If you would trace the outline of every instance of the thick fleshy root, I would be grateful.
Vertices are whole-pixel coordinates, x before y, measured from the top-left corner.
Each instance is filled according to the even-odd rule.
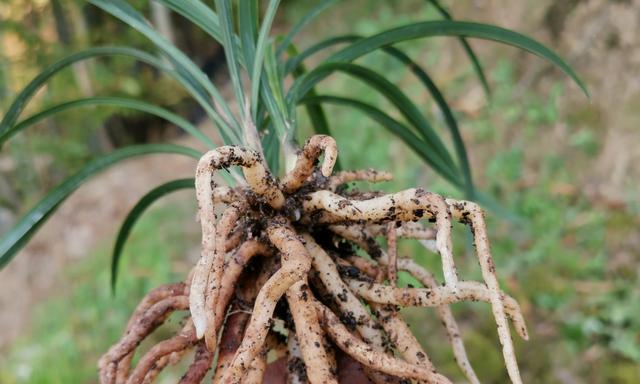
[[[336,383],[345,376],[335,358],[346,355],[352,366],[375,383],[398,383],[410,380],[421,383],[452,383],[437,370],[397,309],[402,306],[434,307],[445,326],[458,366],[472,384],[480,382],[469,362],[460,331],[448,305],[463,301],[481,301],[491,304],[508,373],[513,383],[521,383],[509,327],[508,318],[521,338],[529,338],[518,303],[499,288],[482,211],[475,203],[447,199],[419,188],[393,193],[349,191],[345,184],[357,181],[373,183],[392,179],[388,173],[369,170],[332,172],[337,158],[337,146],[332,137],[320,135],[310,138],[300,150],[294,167],[279,181],[270,174],[259,153],[236,147],[220,147],[203,155],[196,170],[196,190],[202,234],[201,257],[185,282],[156,288],[144,298],[132,316],[120,341],[115,344],[99,361],[101,383],[150,383],[167,367],[190,355],[194,358],[180,380],[181,384],[201,383],[209,373],[215,383],[260,383],[273,372],[267,361],[287,361],[287,383]],[[452,221],[470,225],[484,282],[466,281],[458,277],[453,252]],[[398,255],[397,243],[400,238],[413,239],[441,257],[445,285],[439,285],[431,274],[412,259]],[[182,331],[145,351],[134,367],[130,367],[138,346],[177,310],[185,313]],[[214,172],[232,166],[241,166],[247,183],[235,188],[215,185]],[[396,284],[398,270],[412,274],[424,287],[400,288]],[[356,247],[369,254],[370,259],[357,256]],[[225,205],[221,217],[216,217],[216,205]],[[377,243],[379,236],[386,237],[386,250]]]

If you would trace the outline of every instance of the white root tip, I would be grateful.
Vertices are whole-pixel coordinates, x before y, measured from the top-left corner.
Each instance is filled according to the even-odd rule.
[[[192,311],[192,318],[196,333],[197,340],[198,339],[202,339],[205,333],[206,327],[206,320],[204,316],[197,316]]]

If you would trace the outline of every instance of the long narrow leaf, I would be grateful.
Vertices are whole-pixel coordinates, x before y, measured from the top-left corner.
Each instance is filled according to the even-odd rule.
[[[255,122],[257,116],[258,98],[261,85],[261,78],[263,59],[267,49],[269,34],[280,0],[270,0],[264,17],[261,24],[257,42],[253,66],[251,72],[252,85],[251,86],[251,100],[252,116]]]
[[[465,179],[466,198],[473,199],[475,194],[473,180],[470,166],[465,145],[463,140],[455,117],[446,100],[437,86],[426,72],[422,68],[419,64],[414,61],[401,50],[392,46],[383,47],[383,51],[389,54],[404,64],[421,82],[432,96],[442,113],[446,124],[452,137],[457,158]]]
[[[117,235],[112,254],[111,265],[111,287],[113,294],[115,291],[119,264],[124,246],[135,224],[149,206],[162,197],[173,192],[181,190],[195,187],[195,180],[192,178],[173,180],[156,187],[142,197],[130,211],[121,225]]]
[[[146,52],[134,48],[115,46],[104,46],[102,47],[95,47],[77,52],[63,58],[47,67],[35,77],[30,83],[25,86],[12,103],[0,122],[0,135],[4,135],[9,130],[13,127],[22,112],[30,100],[41,87],[53,76],[61,70],[75,63],[92,58],[103,56],[121,56],[130,57],[147,64],[165,73],[182,85],[188,92],[211,117],[215,112],[211,104],[205,91],[200,87],[191,79],[180,72],[167,67],[163,61],[156,57]],[[223,131],[220,132],[227,143],[231,142],[232,139]]]
[[[215,0],[216,8],[218,12],[221,27],[223,34],[223,47],[225,54],[226,62],[236,98],[241,115],[246,111],[245,106],[244,93],[240,71],[240,67],[236,54],[238,53],[234,46],[235,42],[235,37],[232,8],[231,0]]]
[[[326,103],[347,106],[358,109],[405,142],[417,154],[426,162],[438,173],[454,185],[459,187],[463,185],[459,176],[449,168],[443,165],[441,159],[435,156],[433,152],[428,149],[424,141],[412,132],[407,126],[392,118],[387,114],[381,110],[371,105],[355,99],[337,96],[323,95],[308,97],[301,100],[301,104],[307,105],[312,104]]]
[[[127,47],[109,46],[91,48],[69,55],[50,65],[41,72],[28,84],[23,88],[9,107],[0,124],[0,134],[9,130],[15,123],[29,101],[35,94],[50,78],[61,70],[77,62],[100,56],[126,56],[131,57],[165,71],[170,70],[158,58],[143,51]]]
[[[0,240],[0,268],[4,267],[26,243],[39,228],[67,197],[89,178],[109,167],[126,159],[151,154],[179,154],[189,156],[198,159],[201,154],[196,150],[186,147],[169,144],[148,144],[144,145],[133,146],[120,149],[96,159],[87,165],[74,175],[55,188],[51,192],[26,214],[10,229],[3,236]]]
[[[238,5],[239,23],[238,21],[240,39],[242,51],[244,56],[244,60],[246,64],[246,68],[253,68],[256,46],[256,39],[258,28],[258,0],[246,0],[244,1],[240,1]],[[251,71],[248,71],[250,76],[252,75]]]
[[[491,91],[489,84],[481,64],[477,56],[466,39],[464,37],[460,37],[459,40],[472,65],[473,68],[480,81],[484,91],[487,96],[490,97]],[[447,20],[453,20],[452,15],[436,0],[427,0],[427,2],[431,3],[438,12]]]
[[[264,59],[264,70],[267,81],[262,83],[262,97],[272,118],[276,132],[281,141],[291,134],[289,127],[289,115],[284,98],[282,86],[282,77],[279,70],[278,63],[276,59],[273,44],[269,44]]]
[[[327,62],[350,62],[366,54],[382,47],[413,39],[437,36],[458,36],[478,38],[499,42],[525,50],[537,55],[553,63],[574,80],[587,96],[590,96],[587,87],[570,66],[559,56],[553,51],[535,40],[514,31],[487,24],[446,20],[444,21],[431,21],[415,23],[389,30],[358,41],[334,54],[328,58]]]
[[[343,36],[333,37],[322,41],[311,46],[302,51],[301,53],[294,55],[288,59],[285,65],[284,73],[287,74],[291,73],[297,69],[307,58],[325,49],[333,46],[338,44],[354,42],[353,35],[345,35]]]
[[[222,45],[223,38],[219,18],[217,14],[213,10],[200,0],[192,0],[188,1],[182,0],[156,0],[170,9],[186,18],[196,25],[212,37],[219,43]]]
[[[276,56],[280,57],[282,53],[288,49],[296,35],[307,25],[321,13],[328,8],[333,5],[337,3],[337,0],[324,0],[312,8],[292,27],[276,49]]]
[[[139,100],[117,97],[90,97],[70,101],[50,107],[26,118],[18,123],[9,130],[0,134],[0,146],[7,140],[14,135],[34,124],[55,114],[63,112],[70,109],[89,106],[100,106],[102,105],[132,109],[148,113],[162,118],[174,124],[199,140],[204,144],[210,148],[215,148],[216,145],[204,134],[187,120],[176,114],[161,107]]]
[[[239,142],[240,136],[240,125],[235,119],[228,105],[216,87],[195,63],[154,29],[132,6],[122,0],[87,0],[92,4],[98,7],[127,24],[145,36],[159,49],[164,53],[180,73],[187,74],[191,77],[210,94],[221,111],[213,110],[212,115],[215,122],[221,130],[225,132],[227,136]]]
[[[457,122],[447,102],[439,89],[427,73],[422,68],[419,64],[414,61],[401,50],[393,46],[383,46],[381,51],[393,57],[403,63],[419,80],[433,97],[443,114],[445,122],[451,134],[459,163],[465,177],[467,198],[473,199],[474,189],[470,165],[468,161],[467,152],[458,127]],[[312,54],[330,46],[345,43],[351,43],[364,38],[357,35],[345,35],[332,38],[324,41],[315,46],[310,47],[305,53],[297,55],[292,55],[293,59],[292,64],[299,63],[297,67],[292,69],[295,78],[297,78],[297,72],[304,71],[304,65],[302,60]],[[307,108],[317,106],[315,105],[307,105]],[[313,96],[311,89],[308,96]]]
[[[376,90],[394,105],[402,114],[418,131],[422,135],[430,149],[441,159],[443,167],[449,168],[453,171],[456,167],[447,149],[434,130],[415,105],[398,87],[376,72],[360,65],[342,62],[332,62],[319,66],[296,81],[289,92],[288,103],[295,105],[297,101],[304,97],[311,88],[320,81],[336,71],[342,72],[359,79]]]

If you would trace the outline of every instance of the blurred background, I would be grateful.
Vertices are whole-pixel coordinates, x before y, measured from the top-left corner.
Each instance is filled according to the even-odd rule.
[[[558,51],[584,79],[593,95],[589,101],[569,79],[541,59],[521,51],[490,42],[470,40],[489,77],[493,97],[487,99],[458,41],[449,37],[417,41],[401,46],[429,70],[458,115],[477,185],[521,219],[516,223],[490,210],[487,214],[501,285],[520,302],[530,329],[531,341],[515,341],[525,383],[640,383],[640,31],[640,0],[595,0],[533,1],[479,0],[462,2],[446,1],[455,18],[496,24],[532,36]],[[182,279],[200,253],[193,192],[181,192],[153,206],[135,228],[125,249],[123,268],[115,297],[109,290],[110,253],[117,227],[137,199],[160,182],[192,175],[195,164],[187,159],[160,156],[131,161],[99,175],[69,198],[32,241],[0,274],[0,383],[96,383],[96,359],[117,339],[137,301],[153,286]],[[0,154],[0,234],[45,193],[98,154],[137,142],[179,141],[196,147],[168,123],[144,114],[101,107],[67,111],[12,139]],[[22,88],[48,64],[68,53],[90,45],[127,44],[151,50],[149,42],[110,16],[79,0],[3,0],[0,4],[0,114]],[[109,58],[84,62],[56,75],[27,108],[25,116],[53,104],[90,95],[128,96],[147,100],[175,111],[217,137],[203,113],[167,79],[128,59]],[[424,166],[402,143],[356,112],[327,107],[344,168],[375,167],[393,172],[397,179],[382,188],[389,191],[418,186],[458,198],[462,195]],[[425,1],[348,0],[334,6],[303,31],[295,43],[300,48],[341,33],[373,34],[381,29],[439,16]],[[187,21],[148,1],[132,0],[148,19],[230,93],[222,49]],[[484,383],[508,382],[488,304],[454,304],[472,365]],[[411,309],[404,312],[440,371],[463,382],[433,310]],[[444,137],[448,137],[434,103],[405,68],[378,54],[362,58],[410,93],[419,106],[432,114]],[[282,1],[274,32],[285,31],[310,7],[310,2]],[[336,74],[317,87],[338,94],[368,92],[364,85]],[[469,280],[481,274],[464,240],[456,245],[462,275]],[[440,261],[409,242],[401,243],[401,255],[411,255],[438,274]],[[307,120],[301,119],[300,139],[311,133]],[[385,102],[372,94],[369,101],[385,108]],[[170,371],[160,382],[175,382]]]

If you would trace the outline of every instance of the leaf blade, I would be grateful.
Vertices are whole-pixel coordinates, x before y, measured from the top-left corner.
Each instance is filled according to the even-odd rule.
[[[585,84],[570,66],[559,56],[555,52],[538,42],[517,32],[488,24],[447,20],[442,21],[430,21],[415,23],[400,27],[394,28],[361,40],[328,57],[327,62],[350,62],[381,47],[413,39],[438,36],[452,36],[477,38],[499,42],[528,51],[549,61],[558,67],[574,81],[589,98],[589,92]]]
[[[218,108],[210,108],[211,116],[220,129],[225,132],[226,136],[235,140],[236,143],[241,142],[239,133],[240,131],[240,126],[231,111],[226,101],[222,96],[217,88],[195,63],[154,29],[144,18],[141,14],[134,9],[130,4],[122,0],[88,0],[88,2],[96,6],[120,20],[142,34],[154,44],[171,62],[179,73],[190,78],[197,84],[206,90],[214,100],[215,104]]]
[[[440,159],[437,157],[422,144],[425,142],[416,135],[405,125],[392,118],[381,110],[369,104],[363,102],[359,100],[345,97],[329,95],[319,95],[315,96],[308,96],[301,100],[301,104],[327,104],[346,105],[358,109],[380,124],[398,137],[403,141],[438,173],[454,185],[461,187],[462,183],[458,178],[451,170],[443,166]]]
[[[253,66],[251,70],[251,77],[252,81],[251,88],[251,101],[252,115],[255,121],[257,114],[259,93],[261,85],[261,76],[263,67],[263,63],[268,43],[269,34],[280,0],[270,0],[264,17],[261,24],[256,46],[256,51]]]
[[[15,125],[5,132],[0,134],[0,147],[7,140],[21,131],[38,122],[55,114],[63,112],[70,109],[91,106],[98,106],[105,105],[132,109],[152,114],[162,118],[174,124],[193,136],[210,148],[215,148],[216,146],[211,139],[188,121],[180,116],[161,107],[146,102],[141,100],[119,97],[89,97],[69,101],[52,106],[26,118]]]
[[[195,188],[195,182],[194,178],[188,178],[169,181],[156,187],[141,197],[135,205],[129,212],[119,228],[118,232],[112,253],[111,266],[111,275],[110,280],[112,293],[115,294],[118,271],[120,260],[123,252],[124,246],[135,224],[145,211],[156,201],[160,198],[170,193],[189,188]]]
[[[294,104],[306,95],[314,85],[336,71],[342,72],[357,78],[369,85],[376,90],[396,107],[401,114],[415,127],[425,140],[425,144],[439,156],[444,166],[450,168],[455,173],[456,167],[447,149],[431,126],[415,105],[398,87],[376,72],[363,66],[344,62],[329,62],[314,69],[296,81],[289,92],[289,103]]]
[[[488,81],[481,64],[479,59],[473,50],[469,43],[464,37],[460,37],[459,40],[472,65],[474,71],[479,79],[483,89],[487,97],[491,97],[491,90]],[[453,20],[453,18],[449,11],[436,0],[426,0],[432,4],[437,11],[447,20]]]
[[[105,169],[126,159],[151,154],[180,154],[199,159],[201,153],[191,148],[170,144],[147,144],[127,147],[112,152],[96,159],[88,164],[82,169],[52,190],[11,228],[6,232],[0,240],[0,269],[4,267],[26,243],[63,201],[85,181],[92,176]]]
[[[95,47],[80,51],[67,56],[59,60],[48,66],[42,71],[24,87],[11,104],[0,122],[0,134],[4,133],[13,126],[30,100],[41,87],[54,75],[60,71],[77,62],[100,56],[119,56],[117,55],[132,57],[162,70],[169,71],[169,69],[156,57],[146,52],[134,48],[115,46],[103,46],[101,47]]]

